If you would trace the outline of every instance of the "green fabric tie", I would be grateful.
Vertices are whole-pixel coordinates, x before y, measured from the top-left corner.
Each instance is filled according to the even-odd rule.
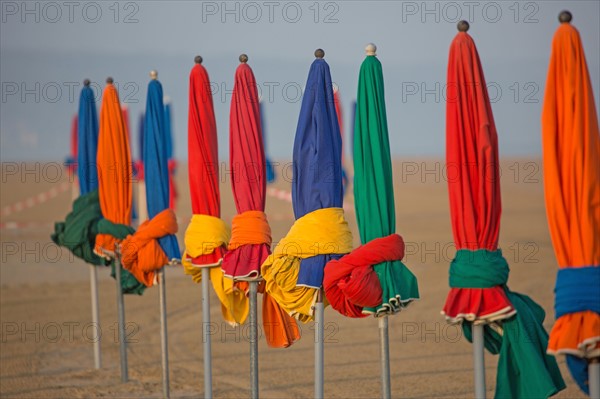
[[[517,314],[507,319],[497,322],[503,329],[502,336],[487,324],[484,329],[485,348],[493,354],[499,354],[495,398],[546,398],[565,388],[555,357],[546,354],[548,335],[543,326],[545,312],[540,306],[527,296],[510,291],[506,285],[508,279],[509,267],[500,250],[495,251],[481,250],[474,251],[462,249],[458,251],[450,267],[450,287],[455,288],[489,288],[501,285]],[[465,336],[472,343],[472,323],[465,320],[462,325]]]
[[[102,217],[97,189],[79,197],[74,201],[72,212],[68,214],[64,222],[55,222],[55,231],[51,236],[52,241],[56,244],[67,248],[77,257],[93,265],[105,266],[110,262],[112,271],[111,276],[115,279],[115,268],[114,261],[110,261],[94,253],[96,234],[109,234],[119,239],[123,239],[136,231],[132,227],[125,225],[112,223]],[[124,294],[136,294],[141,295],[145,289],[144,284],[138,282],[129,271],[122,268],[121,281]]]

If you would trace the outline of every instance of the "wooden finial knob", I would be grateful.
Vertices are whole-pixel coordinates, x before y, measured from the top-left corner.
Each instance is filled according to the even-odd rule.
[[[152,80],[156,80],[158,77],[158,72],[155,70],[151,70],[150,72],[150,76]]]
[[[106,83],[109,84],[113,84],[114,81],[112,77],[108,77],[106,80]]]
[[[198,56],[195,56],[194,60],[195,64],[202,64],[203,60],[203,59],[200,55],[196,55]]]
[[[558,18],[561,24],[562,23],[570,23],[572,19],[572,15],[569,11],[565,10],[561,11]]]
[[[320,59],[324,58],[325,53],[324,50],[319,48],[320,49],[315,50],[314,54],[316,58]]]
[[[457,28],[459,32],[468,32],[470,26],[468,22],[464,20],[462,20],[457,23]]]
[[[241,63],[246,63],[248,60],[248,56],[245,54],[241,54],[239,57],[240,64]]]
[[[371,43],[370,43],[365,47],[366,55],[369,56],[374,56],[376,55],[377,47],[375,44]]]
[[[89,79],[84,79],[83,84],[85,87],[89,87],[91,82],[90,81]]]

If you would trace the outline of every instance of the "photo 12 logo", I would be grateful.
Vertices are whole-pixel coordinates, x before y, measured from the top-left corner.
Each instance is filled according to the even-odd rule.
[[[511,1],[503,1],[499,2],[493,1],[482,2],[478,1],[467,1],[461,2],[447,1],[423,1],[419,2],[413,1],[402,1],[402,23],[414,22],[427,23],[456,23],[461,20],[465,20],[472,23],[477,22],[497,23],[503,20],[510,21],[514,23],[539,23],[538,15],[540,10],[539,2],[530,1],[523,2]]]
[[[76,1],[2,1],[0,10],[2,15],[1,19],[2,23],[14,22],[25,23],[47,23],[51,24],[60,23],[97,23],[105,20],[115,23],[139,23],[138,19],[140,8],[139,2],[132,2],[102,1],[98,2],[88,1],[84,2]]]
[[[339,16],[340,6],[338,2],[284,2],[272,1],[256,2],[236,1],[220,2],[206,1],[202,3],[202,22],[239,23],[249,23],[253,24],[260,23],[297,23],[303,21],[311,21],[316,24],[319,23],[339,23]]]

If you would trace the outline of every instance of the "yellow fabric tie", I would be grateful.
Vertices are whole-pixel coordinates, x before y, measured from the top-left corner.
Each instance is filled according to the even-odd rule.
[[[185,235],[185,241],[186,249],[182,261],[185,274],[190,275],[195,283],[200,283],[202,279],[201,267],[193,265],[190,259],[209,254],[222,246],[227,246],[230,238],[230,231],[226,224],[220,219],[209,215],[193,215]],[[210,267],[209,274],[213,287],[220,301],[223,318],[232,325],[242,324],[246,319],[249,311],[249,304],[244,292],[234,288],[232,280],[225,278],[220,267]]]
[[[307,258],[319,255],[336,254],[344,254],[352,251],[352,234],[344,217],[343,208],[325,208],[311,212],[296,220],[285,238],[280,241],[273,252],[262,265],[261,270],[262,275],[265,280],[265,289],[280,305],[288,314],[303,322],[307,322],[313,319],[314,313],[314,305],[319,289],[301,286],[296,286],[301,260]]]

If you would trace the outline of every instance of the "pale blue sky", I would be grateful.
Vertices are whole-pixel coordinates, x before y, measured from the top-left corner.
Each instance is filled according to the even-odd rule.
[[[175,151],[179,160],[187,157],[188,76],[195,54],[201,54],[215,88],[215,103],[221,155],[227,155],[229,105],[239,53],[247,53],[266,103],[268,153],[275,158],[290,158],[300,104],[298,89],[303,88],[315,48],[324,48],[334,81],[340,86],[347,128],[350,124],[350,105],[355,96],[358,72],[367,42],[376,42],[384,71],[392,154],[404,156],[440,156],[444,154],[445,120],[444,88],[448,50],[458,19],[471,19],[471,34],[478,46],[490,92],[499,135],[501,156],[538,156],[540,152],[540,113],[552,37],[558,25],[557,14],[565,7],[574,13],[573,23],[582,35],[597,104],[600,84],[600,1],[511,1],[483,2],[342,1],[330,2],[298,1],[219,2],[203,1],[72,2],[28,2],[26,11],[21,2],[1,1],[0,40],[0,78],[3,87],[0,107],[1,160],[62,160],[67,153],[71,117],[76,111],[81,81],[86,77],[101,84],[111,75],[119,85],[122,100],[130,107],[134,154],[138,154],[137,124],[144,106],[149,69],[157,69],[166,94],[172,99],[174,111]]]

